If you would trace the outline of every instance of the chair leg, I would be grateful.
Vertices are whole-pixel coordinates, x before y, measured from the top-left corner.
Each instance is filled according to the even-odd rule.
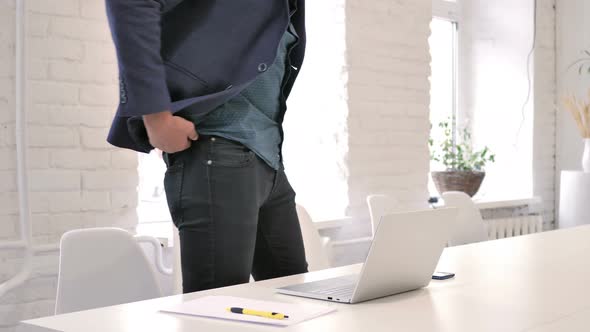
[[[172,226],[173,228],[173,239],[174,253],[173,270],[174,290],[175,294],[182,294],[183,291],[182,284],[181,257],[180,250],[180,242],[178,230],[176,227]]]

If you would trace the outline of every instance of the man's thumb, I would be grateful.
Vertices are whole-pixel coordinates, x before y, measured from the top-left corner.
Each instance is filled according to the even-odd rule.
[[[191,123],[192,128],[189,132],[188,138],[193,141],[199,140],[198,139],[199,135],[198,134],[195,127]]]

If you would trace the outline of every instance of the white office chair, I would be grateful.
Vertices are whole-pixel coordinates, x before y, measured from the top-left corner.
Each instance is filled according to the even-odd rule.
[[[446,192],[442,194],[445,206],[458,208],[459,212],[458,213],[456,227],[452,234],[448,245],[453,246],[484,241],[488,239],[486,227],[479,211],[469,196],[462,192]]]
[[[302,233],[305,249],[307,263],[309,271],[315,271],[329,268],[331,267],[330,262],[331,249],[329,239],[321,237],[318,231],[312,221],[311,217],[303,206],[297,204],[297,212]]]
[[[368,206],[370,215],[372,230],[372,236],[374,236],[378,225],[382,217],[389,214],[400,212],[401,206],[398,200],[392,196],[386,195],[370,195],[366,198]]]
[[[173,224],[173,248],[174,252],[173,263],[173,274],[174,286],[175,284],[174,290],[176,294],[183,294],[182,279],[181,256],[180,242],[178,229]]]
[[[156,278],[155,271],[137,241],[149,242],[159,247],[159,242],[153,238],[145,237],[135,237],[125,230],[113,228],[95,228],[70,231],[63,235],[60,245],[60,257],[55,314],[59,314],[161,297],[162,293]],[[172,273],[161,266],[161,251],[156,256],[159,269],[166,273]]]

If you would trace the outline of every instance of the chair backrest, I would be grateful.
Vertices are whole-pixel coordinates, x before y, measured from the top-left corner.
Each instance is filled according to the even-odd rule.
[[[399,201],[392,196],[386,195],[369,195],[367,198],[367,203],[369,208],[372,230],[372,236],[374,236],[378,225],[382,217],[389,214],[397,213],[401,210]]]
[[[173,225],[173,272],[174,292],[177,294],[183,294],[182,277],[181,254],[180,243],[180,239],[178,229]]]
[[[96,228],[70,231],[63,235],[60,245],[60,255],[57,296],[56,301],[56,314],[72,312],[149,299],[162,296],[156,277],[155,272],[138,243],[130,233],[124,230],[113,228]]]
[[[297,205],[297,212],[301,228],[305,249],[307,263],[309,271],[315,271],[330,268],[329,253],[327,242],[320,235],[312,221],[311,217],[303,206]]]
[[[444,201],[446,207],[455,207],[459,209],[457,218],[456,227],[452,233],[449,245],[453,246],[483,241],[487,240],[487,232],[479,210],[468,195],[462,192],[446,192],[441,195]]]

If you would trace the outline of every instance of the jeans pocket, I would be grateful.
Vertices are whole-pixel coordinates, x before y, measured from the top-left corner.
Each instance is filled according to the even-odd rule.
[[[215,166],[226,167],[246,167],[252,164],[252,163],[255,158],[255,153],[243,145],[239,143],[223,139],[217,139],[211,143],[211,147],[209,153],[209,157],[206,161],[207,165],[215,167]]]
[[[184,163],[178,161],[172,164],[166,171],[164,179],[164,184],[166,195],[166,197],[173,223],[178,227],[183,218],[182,205],[182,198],[184,174]]]

